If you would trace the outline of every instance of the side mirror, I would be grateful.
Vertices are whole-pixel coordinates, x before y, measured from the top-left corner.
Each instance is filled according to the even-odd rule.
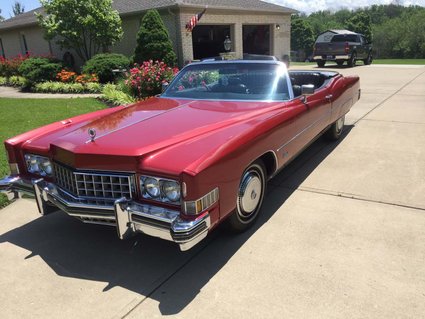
[[[308,84],[306,85],[302,85],[301,88],[301,94],[302,96],[306,96],[313,95],[314,94],[315,86],[312,84]]]
[[[162,92],[163,92],[168,88],[169,84],[168,82],[164,82],[163,84],[162,82]]]

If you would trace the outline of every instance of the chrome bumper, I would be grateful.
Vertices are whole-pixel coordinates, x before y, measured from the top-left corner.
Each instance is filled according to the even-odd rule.
[[[317,55],[319,56],[314,56],[313,59],[314,61],[321,60],[333,61],[334,60],[347,60],[351,58],[351,55],[329,55],[321,56]]]
[[[207,236],[210,226],[210,217],[207,211],[194,220],[185,220],[180,217],[180,212],[175,210],[144,204],[138,203],[130,199],[122,198],[115,201],[111,201],[110,204],[96,205],[84,203],[83,199],[77,198],[56,186],[42,179],[34,180],[24,180],[17,176],[10,176],[0,180],[0,192],[7,192],[12,191],[25,193],[35,197],[39,211],[43,215],[47,214],[46,205],[53,205],[69,215],[77,218],[86,223],[90,223],[116,226],[119,239],[125,239],[137,233],[143,233],[147,235],[160,238],[177,243],[182,251],[188,250],[198,243]]]

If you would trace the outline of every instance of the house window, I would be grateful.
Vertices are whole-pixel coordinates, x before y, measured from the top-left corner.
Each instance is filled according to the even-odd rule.
[[[21,35],[22,39],[22,43],[24,54],[28,54],[29,50],[28,52],[28,48],[26,38],[24,34]]]
[[[5,53],[3,43],[1,37],[0,40],[0,53],[3,58],[5,58]]]

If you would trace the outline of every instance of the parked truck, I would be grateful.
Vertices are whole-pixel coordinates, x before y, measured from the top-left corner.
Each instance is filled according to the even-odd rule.
[[[313,53],[313,59],[319,67],[323,67],[327,61],[336,62],[338,66],[342,66],[346,62],[349,67],[355,66],[357,61],[360,60],[366,65],[371,64],[373,59],[372,54],[372,46],[363,35],[346,30],[329,30],[326,35],[320,34],[315,43]]]

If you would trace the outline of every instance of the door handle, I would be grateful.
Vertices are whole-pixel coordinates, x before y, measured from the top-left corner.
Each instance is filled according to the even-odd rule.
[[[328,95],[326,95],[325,98],[329,100],[334,96],[331,94]]]

